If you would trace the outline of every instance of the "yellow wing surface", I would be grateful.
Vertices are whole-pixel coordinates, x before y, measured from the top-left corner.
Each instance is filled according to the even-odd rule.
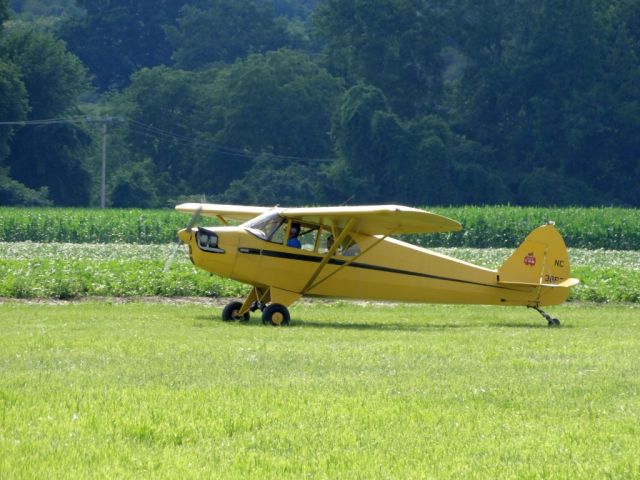
[[[320,225],[332,224],[336,229],[343,229],[352,219],[353,221],[350,231],[368,235],[382,235],[447,232],[461,230],[461,224],[446,217],[418,209],[395,205],[382,205],[378,206],[319,207],[303,208],[285,208],[279,212],[283,217],[302,222]]]
[[[186,203],[175,206],[176,210],[183,213],[195,214],[197,213],[202,216],[219,218],[225,224],[229,221],[236,221],[245,222],[271,209],[270,207],[229,205],[219,204],[193,203]]]
[[[443,216],[422,210],[404,206],[392,205],[327,207],[289,208],[190,203],[186,203],[176,206],[177,211],[193,214],[198,213],[203,216],[220,218],[225,224],[229,221],[247,221],[268,211],[272,210],[285,218],[305,223],[320,225],[331,225],[335,228],[341,230],[352,220],[350,231],[370,235],[382,235],[449,232],[461,230],[461,223]]]

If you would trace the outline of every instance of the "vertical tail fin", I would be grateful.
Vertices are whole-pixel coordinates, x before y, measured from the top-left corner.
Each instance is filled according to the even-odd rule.
[[[576,285],[579,281],[571,277],[569,259],[564,240],[553,224],[549,223],[533,230],[516,250],[498,270],[498,282],[502,284],[541,286],[536,304],[553,304],[560,303],[566,299],[569,293],[569,287]]]

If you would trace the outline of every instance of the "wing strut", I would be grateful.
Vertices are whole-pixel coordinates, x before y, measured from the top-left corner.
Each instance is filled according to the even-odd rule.
[[[312,289],[316,287],[337,273],[344,268],[348,266],[352,263],[370,250],[384,240],[389,235],[382,235],[377,241],[373,243],[363,251],[359,254],[351,258],[340,266],[340,267],[317,282],[307,288],[307,285],[301,294],[303,294]],[[317,273],[320,274],[319,270]],[[317,275],[313,278],[317,277]]]
[[[345,226],[329,250],[325,255],[321,262],[316,269],[302,290],[302,294],[306,293],[312,285],[315,280],[321,272],[324,267],[335,253],[343,240],[348,234],[355,223],[355,219],[351,218]]]

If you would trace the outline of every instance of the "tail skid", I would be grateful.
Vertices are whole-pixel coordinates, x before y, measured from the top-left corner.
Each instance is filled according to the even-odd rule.
[[[552,317],[549,315],[543,310],[538,307],[534,306],[531,306],[527,308],[532,308],[539,312],[546,320],[547,320],[550,327],[554,327],[559,326],[561,325],[560,321],[556,318]]]

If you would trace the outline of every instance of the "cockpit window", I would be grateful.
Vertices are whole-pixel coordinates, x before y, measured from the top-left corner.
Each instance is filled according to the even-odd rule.
[[[288,232],[288,224],[294,222],[298,225],[299,230],[296,236],[301,245],[291,248],[297,248],[308,251],[322,254],[327,252],[331,247],[334,241],[334,235],[332,230],[324,226],[320,226],[309,223],[304,223],[293,220],[288,220],[278,214],[277,211],[271,210],[241,225],[250,232],[261,239],[280,244],[286,245],[285,236]],[[360,248],[351,236],[345,236],[335,253],[336,255],[347,256],[356,256],[360,254]]]
[[[351,236],[347,235],[343,239],[340,245],[338,245],[334,251],[334,255],[345,256],[359,256],[361,251],[359,246]],[[327,229],[321,229],[320,233],[320,237],[317,243],[317,252],[323,254],[329,252],[334,245],[336,240],[332,231]]]
[[[352,237],[348,236],[344,239],[341,245],[341,250],[340,254],[343,256],[358,256],[360,253],[360,247],[355,242]]]
[[[277,243],[283,243],[284,239],[284,233],[286,222],[284,218],[274,212],[269,212],[271,213],[264,214],[244,224],[245,229],[246,228],[252,233],[262,239]]]
[[[301,227],[301,231],[298,237],[301,243],[301,249],[312,252],[316,250],[316,241],[317,235],[319,230],[317,226],[311,225],[304,225]]]

